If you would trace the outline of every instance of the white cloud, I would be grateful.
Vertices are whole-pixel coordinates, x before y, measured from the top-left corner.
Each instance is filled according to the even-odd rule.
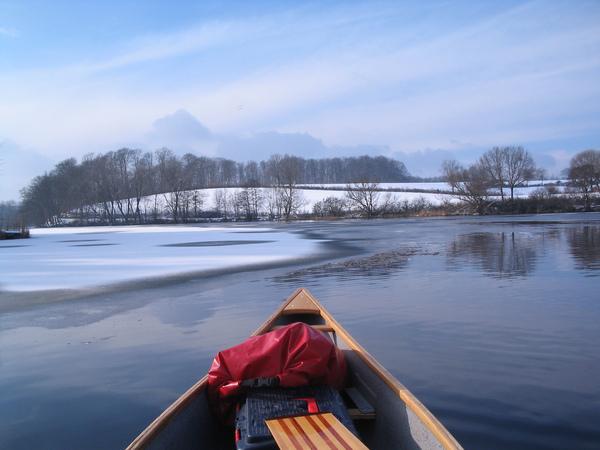
[[[290,131],[309,131],[335,142],[370,141],[380,135],[388,143],[391,135],[395,144],[403,138],[397,127],[404,125],[421,134],[421,141],[426,141],[439,126],[432,118],[449,125],[456,122],[457,113],[467,122],[477,121],[486,113],[500,122],[529,117],[537,111],[539,124],[548,117],[573,111],[582,98],[599,95],[595,83],[589,81],[597,75],[600,64],[600,54],[589,51],[600,44],[600,33],[594,25],[578,29],[540,30],[544,26],[539,24],[517,46],[514,37],[501,34],[531,25],[529,16],[534,6],[526,5],[477,25],[435,39],[387,52],[359,49],[322,55],[262,70],[225,84],[211,91],[199,90],[189,97],[188,108],[207,120],[212,127],[229,131],[264,129],[275,126]],[[350,110],[355,111],[351,121],[339,120]],[[577,72],[585,73],[581,83]],[[446,141],[455,139],[450,131]]]
[[[129,146],[151,149],[166,147],[181,155],[188,152],[201,155],[225,157],[239,161],[253,160],[257,161],[268,159],[271,155],[288,153],[311,158],[338,156],[353,156],[367,154],[380,154],[389,153],[389,148],[384,146],[364,145],[338,146],[327,146],[318,138],[307,133],[300,133],[294,132],[284,133],[275,131],[241,134],[220,134],[214,133],[203,125],[198,119],[185,110],[180,109],[173,114],[169,114],[154,121],[150,130],[135,140],[131,142]]]
[[[215,21],[172,32],[142,36],[119,45],[107,45],[107,53],[61,67],[0,74],[0,134],[49,154],[64,155],[107,150],[132,143],[152,146],[165,139],[145,135],[157,118],[183,107],[219,136],[249,136],[254,144],[274,130],[287,136],[292,147],[304,133],[322,138],[327,148],[368,143],[405,151],[429,149],[465,150],[504,142],[526,143],[538,140],[563,139],[595,133],[600,112],[600,88],[597,83],[600,66],[599,9],[592,4],[572,8],[567,5],[529,2],[497,14],[474,19],[467,15],[454,23],[439,19],[441,15],[454,17],[451,5],[440,5],[397,26],[387,18],[402,19],[408,12],[395,7],[339,7],[318,14],[306,7],[272,15]],[[244,139],[236,137],[221,145],[221,151],[233,152],[232,145],[244,146]],[[177,146],[195,145],[195,136],[182,136]],[[169,141],[177,141],[170,131]]]
[[[189,152],[193,153],[200,152],[206,155],[214,155],[217,144],[213,135],[210,130],[203,125],[198,119],[185,110],[180,109],[173,113],[160,118],[154,121],[150,130],[142,138],[141,142],[144,148],[154,149],[167,147],[181,154]]]
[[[87,72],[98,72],[121,68],[131,65],[170,58],[181,55],[202,51],[237,39],[251,31],[244,24],[226,23],[216,23],[204,24],[178,32],[143,36],[127,44],[124,49],[118,50],[115,55],[102,60],[82,63],[68,67],[69,70]]]
[[[16,29],[0,26],[0,36],[4,36],[14,38],[14,37],[18,37],[18,33]]]
[[[383,141],[398,149],[415,151],[426,148],[438,148],[459,149],[464,141],[484,146],[506,142],[515,143],[566,137],[596,130],[596,115],[600,113],[600,106],[588,98],[600,98],[600,87],[590,76],[584,75],[578,84],[550,75],[538,74],[510,77],[462,85],[442,90],[408,95],[401,98],[326,110],[302,121],[296,127],[309,129],[329,142],[349,143],[355,140],[366,142]],[[585,114],[591,115],[586,118],[576,117]]]

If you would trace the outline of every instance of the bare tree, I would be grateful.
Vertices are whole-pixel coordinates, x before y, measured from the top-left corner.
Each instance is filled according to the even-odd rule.
[[[493,185],[499,189],[502,201],[504,201],[504,187],[507,186],[510,190],[511,196],[511,200],[514,200],[514,188],[536,176],[536,170],[534,161],[526,150],[519,146],[507,146],[505,147],[495,147],[483,154],[479,160],[479,166],[486,172],[487,176]]]
[[[116,185],[117,193],[115,202],[124,222],[128,223],[133,210],[133,191],[131,183],[133,167],[133,163],[137,155],[141,151],[123,148],[112,154],[114,161],[113,166],[117,171]]]
[[[181,219],[182,214],[185,209],[182,205],[182,200],[184,200],[185,184],[185,180],[183,174],[183,169],[181,161],[177,159],[173,152],[167,149],[161,149],[156,152],[156,156],[159,174],[160,186],[164,196],[167,207],[175,223]]]
[[[368,218],[371,218],[377,214],[378,210],[378,202],[380,194],[379,189],[379,184],[374,182],[362,181],[347,185],[345,194],[351,205],[355,207],[363,215]]]
[[[296,214],[305,203],[302,193],[296,188],[302,172],[302,163],[300,158],[288,155],[273,155],[269,160],[269,172],[276,190],[278,199],[278,203],[281,209],[281,213],[286,220],[289,220],[292,215]]]
[[[200,214],[205,201],[205,195],[203,191],[195,189],[196,190],[191,191],[191,206],[193,213],[193,218],[199,218]]]
[[[506,154],[506,183],[510,189],[511,196],[511,200],[514,200],[514,188],[527,181],[532,179],[535,175],[535,164],[529,153],[520,146],[504,147]]]
[[[591,209],[591,196],[594,191],[600,191],[600,151],[596,150],[586,150],[577,154],[571,159],[570,166],[568,170],[568,176],[572,185],[579,189],[583,195],[585,203],[585,210],[588,211]]]
[[[19,205],[13,201],[8,201],[4,202],[0,202],[0,230],[6,230],[17,229],[21,226],[22,218],[21,218]]]
[[[455,188],[462,180],[463,173],[464,169],[456,160],[444,160],[441,167],[442,174],[451,188],[452,192],[454,192]]]
[[[274,187],[265,191],[264,198],[269,219],[272,220],[281,217],[281,203],[277,188]]]
[[[205,174],[203,173],[202,166],[203,162],[202,159],[190,153],[186,153],[182,158],[183,170],[183,175],[185,178],[185,189],[190,190],[199,189],[205,186]]]
[[[223,219],[227,220],[230,213],[231,206],[230,204],[230,200],[226,189],[219,189],[214,191],[214,198],[215,208],[217,212]]]
[[[322,217],[341,217],[345,215],[347,210],[348,205],[346,200],[342,198],[334,197],[328,197],[320,201],[315,203],[313,207],[313,214]]]
[[[306,203],[302,192],[296,189],[295,186],[287,185],[277,187],[277,195],[279,198],[279,204],[281,208],[281,214],[286,221],[298,213],[298,212]]]
[[[48,225],[50,226],[59,224],[60,208],[56,201],[57,196],[54,191],[52,180],[49,174],[35,177],[29,185],[21,191],[22,205],[23,210],[28,222],[40,225]]]
[[[99,170],[98,158],[92,154],[86,154],[83,158],[81,164],[81,180],[78,189],[80,190],[81,196],[80,219],[86,222],[98,220],[101,216],[100,208],[99,181],[98,169]]]
[[[78,208],[81,197],[79,189],[81,178],[81,171],[74,157],[58,163],[49,175],[49,180],[53,190],[57,211],[56,221],[62,222],[62,218]]]
[[[490,205],[489,195],[488,192],[492,183],[486,170],[478,163],[473,165],[468,168],[465,168],[455,161],[450,160],[443,163],[442,170],[444,176],[452,189],[452,194],[468,205],[475,211],[480,214],[484,214]]]
[[[240,191],[237,195],[239,201],[246,220],[250,221],[258,219],[260,210],[263,200],[261,192],[258,188],[254,187],[247,187]]]
[[[131,185],[132,196],[135,202],[135,211],[134,211],[138,224],[143,222],[140,204],[141,201],[144,196],[150,194],[153,178],[153,155],[150,153],[141,154],[141,151],[136,151],[133,156],[132,163],[133,165],[130,185]]]
[[[99,201],[102,205],[105,218],[110,224],[114,224],[116,220],[116,215],[115,204],[119,197],[119,192],[118,171],[115,165],[116,158],[114,156],[114,152],[109,152],[96,158],[95,167],[98,178],[98,191]]]
[[[378,214],[383,215],[392,214],[395,209],[395,205],[397,202],[397,197],[393,195],[389,192],[386,192],[380,199],[378,206]]]
[[[234,193],[231,197],[231,207],[233,211],[233,215],[236,220],[242,220],[244,213],[245,200],[243,191],[239,191]]]
[[[536,179],[540,180],[543,187],[545,180],[546,180],[548,176],[547,174],[547,170],[541,167],[537,167],[535,175]]]
[[[508,148],[495,147],[485,153],[480,158],[479,163],[493,182],[499,189],[502,201],[504,201],[504,187],[507,180],[507,156]]]

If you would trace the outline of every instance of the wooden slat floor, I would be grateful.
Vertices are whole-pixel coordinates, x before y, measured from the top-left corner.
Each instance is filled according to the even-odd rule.
[[[265,421],[280,449],[285,450],[300,450],[304,449],[319,450],[368,450],[366,446],[353,434],[331,413],[320,413],[307,415],[272,419]]]

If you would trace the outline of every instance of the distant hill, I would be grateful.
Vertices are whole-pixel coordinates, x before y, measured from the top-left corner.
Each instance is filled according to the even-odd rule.
[[[268,160],[239,162],[228,159],[197,156],[190,153],[180,156],[167,149],[162,149],[152,153],[144,153],[139,150],[125,148],[103,154],[89,155],[80,162],[73,158],[58,163],[52,171],[34,178],[25,191],[22,199],[23,207],[32,223],[52,223],[52,219],[70,211],[97,204],[102,206],[112,222],[112,215],[124,214],[123,209],[139,211],[140,199],[149,195],[163,193],[175,193],[177,210],[179,193],[207,188],[236,187],[287,187],[303,184],[334,184],[360,182],[379,182],[396,183],[414,180],[402,162],[382,156],[337,157],[333,158],[307,159],[290,155],[272,155]]]

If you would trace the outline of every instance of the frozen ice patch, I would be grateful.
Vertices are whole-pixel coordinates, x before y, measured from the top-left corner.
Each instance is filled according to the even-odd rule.
[[[284,262],[317,254],[318,241],[305,239],[296,234],[263,227],[136,226],[120,226],[116,227],[86,227],[51,229],[33,229],[31,238],[27,240],[28,246],[19,247],[0,243],[0,291],[30,291],[56,289],[74,289],[105,285],[147,278],[165,277],[194,272],[233,269],[260,264]],[[249,230],[260,233],[260,241],[251,233],[241,233]]]

